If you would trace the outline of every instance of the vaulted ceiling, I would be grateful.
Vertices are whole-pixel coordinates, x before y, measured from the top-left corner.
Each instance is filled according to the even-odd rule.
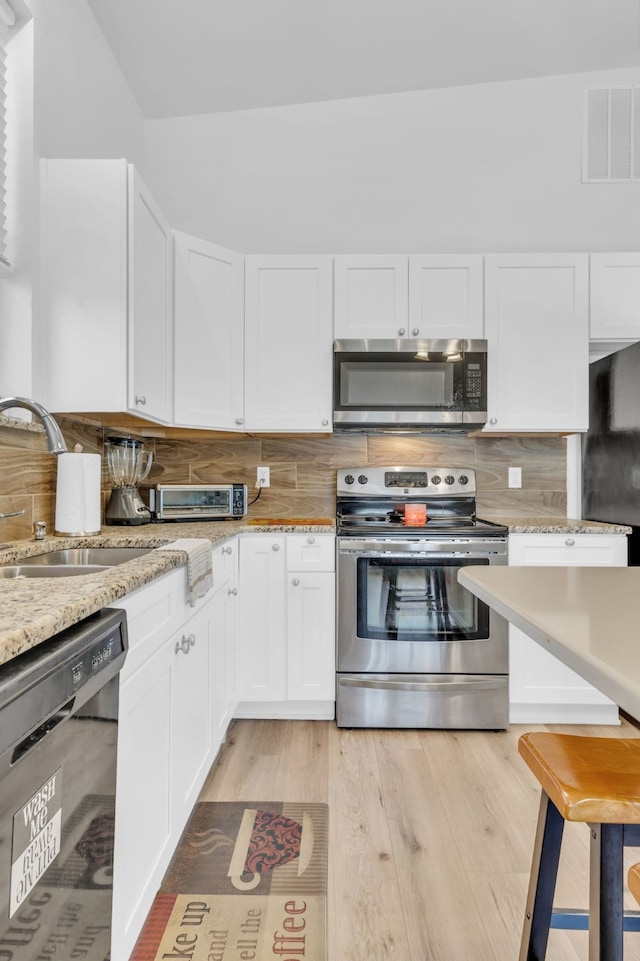
[[[149,119],[246,109],[635,66],[640,65],[640,0],[87,0],[145,116]]]

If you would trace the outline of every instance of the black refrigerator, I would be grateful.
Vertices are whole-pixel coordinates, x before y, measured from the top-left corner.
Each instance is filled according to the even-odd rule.
[[[629,525],[634,529],[629,539],[629,565],[640,565],[640,343],[635,343],[591,364],[589,372],[589,429],[582,439],[582,517],[586,519]]]

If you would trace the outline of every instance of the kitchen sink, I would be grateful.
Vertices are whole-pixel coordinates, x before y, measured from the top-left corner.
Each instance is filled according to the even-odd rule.
[[[0,578],[33,577],[50,577],[75,576],[97,572],[126,562],[149,553],[152,548],[113,547],[115,548],[97,547],[55,550],[38,555],[23,558],[18,561],[0,567]]]

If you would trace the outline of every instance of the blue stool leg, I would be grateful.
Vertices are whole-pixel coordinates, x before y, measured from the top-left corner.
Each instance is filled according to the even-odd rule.
[[[624,824],[589,824],[591,838],[590,845],[589,941],[589,961],[623,961],[623,938],[624,920],[623,897],[623,872]]]
[[[538,820],[520,950],[519,961],[544,961],[548,939],[564,824],[564,819],[543,790],[541,796]]]

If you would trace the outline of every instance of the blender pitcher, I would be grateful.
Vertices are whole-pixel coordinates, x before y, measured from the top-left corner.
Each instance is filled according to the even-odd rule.
[[[137,485],[148,476],[152,463],[152,453],[144,450],[144,443],[128,436],[110,436],[105,444],[107,468],[113,488],[105,514],[105,523],[115,525],[137,525],[149,523],[151,519],[150,512],[140,496]]]

